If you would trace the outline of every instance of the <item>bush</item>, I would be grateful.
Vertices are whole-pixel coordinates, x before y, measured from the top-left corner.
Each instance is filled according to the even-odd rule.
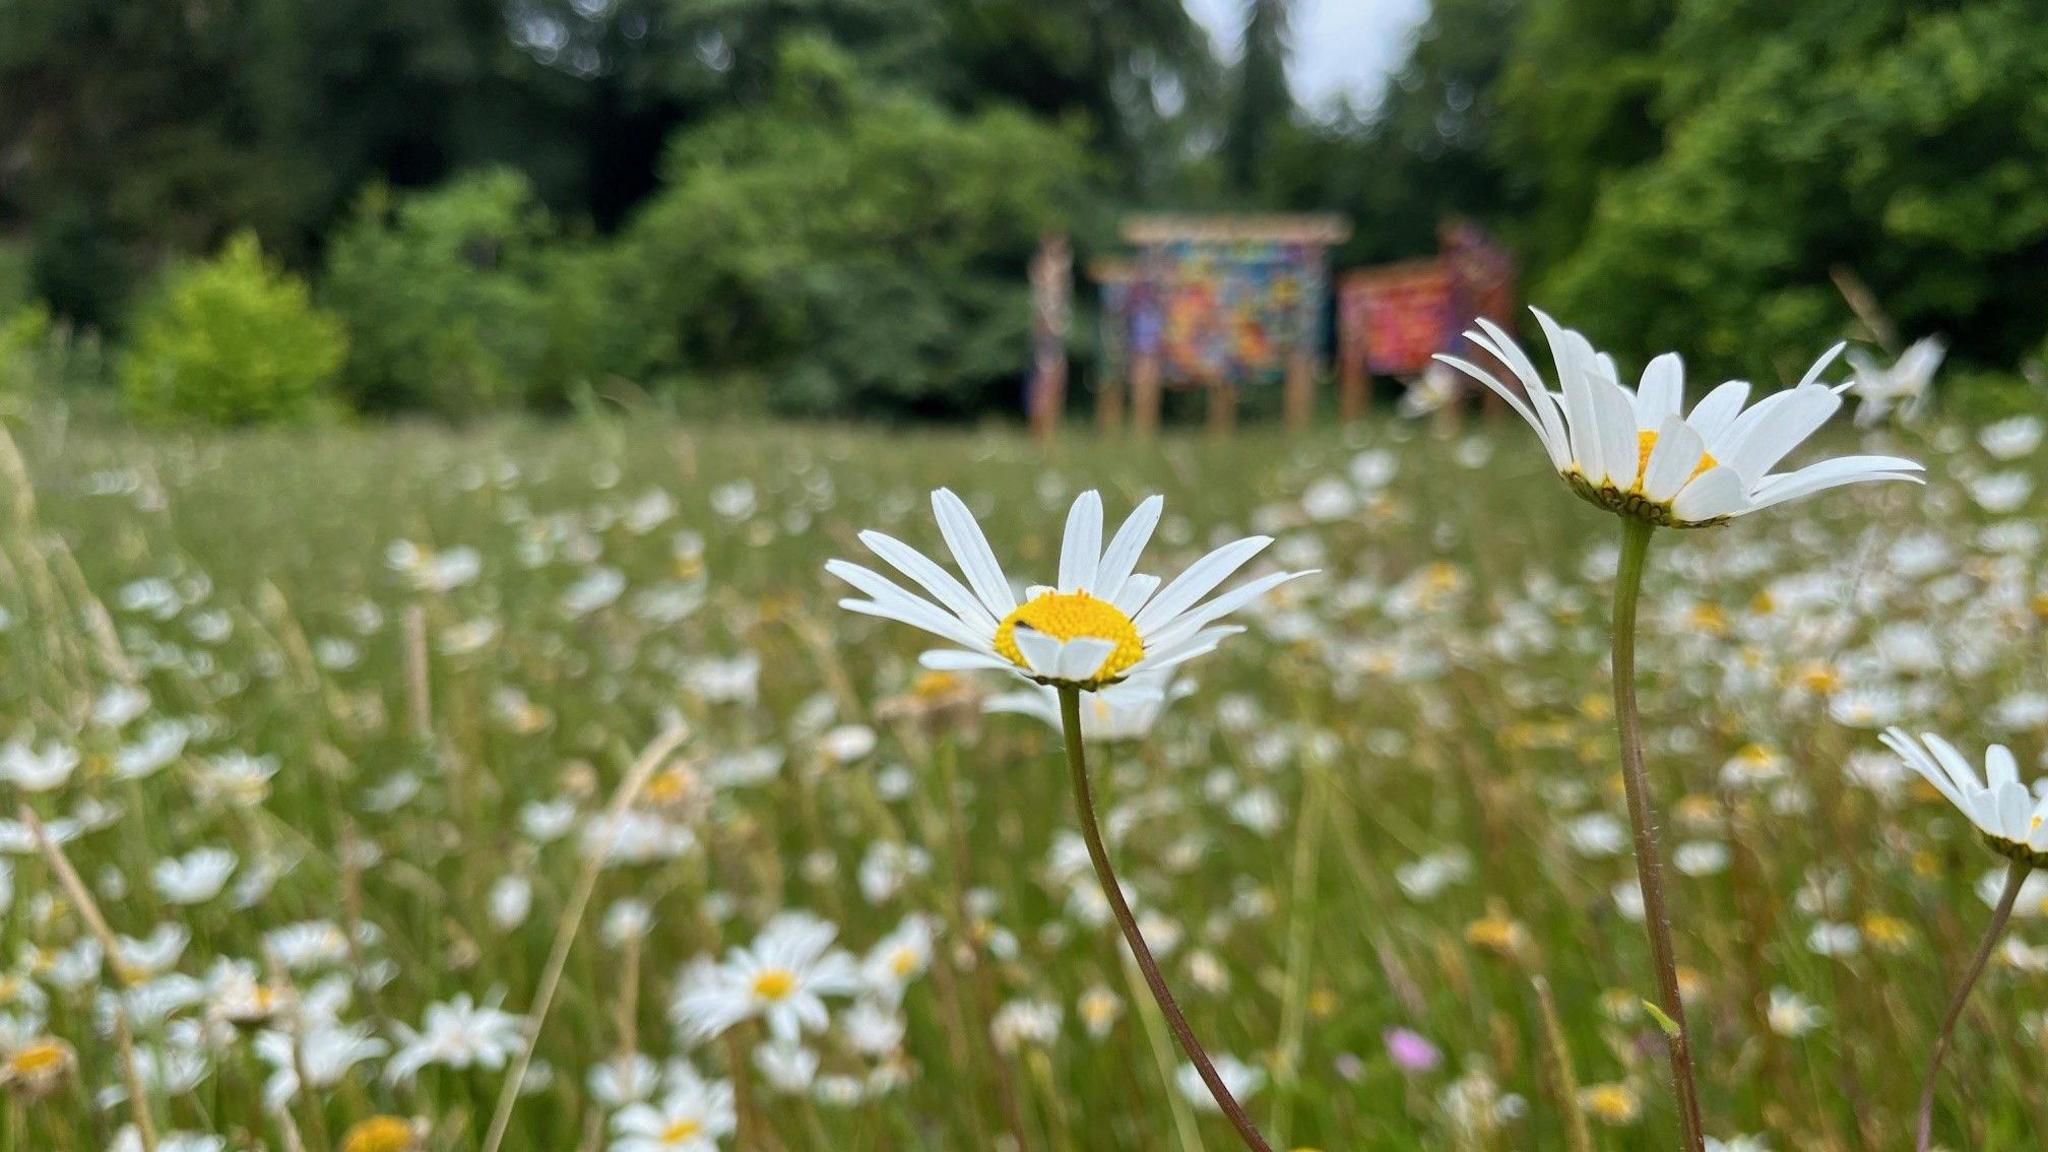
[[[720,116],[670,141],[663,190],[640,211],[622,237],[620,293],[639,344],[637,372],[757,395],[776,411],[804,414],[878,410],[959,413],[1013,400],[1029,356],[1031,318],[1026,268],[1044,230],[1070,218],[1083,193],[1088,162],[1081,133],[1000,108],[961,115],[917,93],[864,82],[831,44],[800,38],[784,48],[779,88],[765,106]]]
[[[309,420],[333,412],[330,388],[346,354],[346,334],[337,318],[313,306],[305,283],[266,262],[255,236],[244,233],[233,238],[215,259],[172,269],[138,311],[120,375],[124,400],[134,416],[151,421],[198,421],[222,425]]]
[[[604,254],[564,239],[525,177],[508,169],[468,174],[431,190],[398,195],[378,186],[363,194],[353,220],[330,249],[322,299],[345,318],[353,337],[344,388],[365,409],[426,409],[456,417],[520,404],[559,408],[603,359]]]

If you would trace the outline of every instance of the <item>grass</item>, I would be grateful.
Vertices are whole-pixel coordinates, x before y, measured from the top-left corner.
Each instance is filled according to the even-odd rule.
[[[371,1115],[419,1118],[430,1149],[480,1148],[505,1072],[439,1062],[395,1083],[381,1055],[273,1114],[260,1101],[294,1035],[291,1013],[230,1024],[224,962],[312,1001],[323,979],[348,998],[302,1028],[355,1025],[393,1048],[457,995],[528,1011],[584,868],[576,839],[536,841],[526,806],[566,800],[581,822],[602,811],[642,749],[679,721],[690,735],[634,800],[677,850],[599,871],[503,1147],[524,1152],[607,1147],[607,1116],[586,1086],[590,1071],[634,1050],[737,1083],[745,1149],[1229,1149],[1229,1130],[1172,1085],[1179,1063],[1088,886],[1055,732],[1030,719],[939,707],[910,629],[840,613],[823,566],[870,526],[938,551],[925,494],[950,485],[975,506],[1012,577],[1049,575],[1072,494],[1100,486],[1114,517],[1159,490],[1169,517],[1145,567],[1167,572],[1222,535],[1271,532],[1282,563],[1325,570],[1258,614],[1252,631],[1189,669],[1198,686],[1140,745],[1091,748],[1111,850],[1198,1033],[1265,1074],[1249,1105],[1278,1148],[1669,1148],[1674,1132],[1643,937],[1618,898],[1632,883],[1604,660],[1617,523],[1567,495],[1519,426],[1448,437],[1389,422],[1293,440],[1271,431],[1143,448],[1074,436],[1044,455],[1013,435],[637,423],[144,437],[41,420],[17,431],[25,472],[0,482],[1,736],[77,750],[81,763],[62,788],[25,797],[48,822],[79,821],[65,849],[118,935],[190,932],[175,956],[77,974],[91,932],[17,828],[6,830],[12,886],[0,939],[0,1048],[54,1035],[77,1050],[78,1073],[38,1100],[10,1093],[0,1152],[99,1150],[128,1119],[113,1018],[132,1024],[144,1082],[175,1056],[190,1082],[147,1092],[158,1131],[219,1134],[230,1148],[337,1149]],[[1658,534],[1643,605],[1643,700],[1710,1132],[1763,1135],[1772,1149],[1895,1149],[1908,1141],[1921,1066],[1951,986],[1989,914],[1975,886],[2002,865],[1930,791],[1891,779],[1874,728],[1890,720],[2042,758],[2039,496],[1996,516],[1971,498],[1980,478],[2039,467],[1994,461],[1960,428],[1904,445],[1931,465],[1932,485],[1838,492],[1716,531]],[[756,1064],[760,1024],[691,1045],[667,1016],[681,973],[793,908],[825,917],[856,956],[915,915],[937,925],[938,947],[901,1002],[902,1043],[863,1051],[839,997],[809,1090],[782,1092]],[[2045,1129],[2040,907],[2027,908],[1964,1019],[1935,1123],[1949,1147],[2026,1147]],[[152,879],[161,862],[207,845],[235,853],[236,873],[219,896],[175,904]],[[188,739],[161,771],[126,780],[116,768],[153,725],[176,721]],[[425,588],[393,544],[444,558],[474,549],[474,579]],[[302,958],[274,930],[313,923],[345,942],[324,960]],[[1402,1027],[1429,1041],[1441,1063],[1403,1070],[1383,1037]],[[652,911],[645,938],[624,941],[604,925],[628,899]],[[136,716],[93,715],[124,684],[148,695]],[[275,761],[268,781],[233,776],[236,753]]]

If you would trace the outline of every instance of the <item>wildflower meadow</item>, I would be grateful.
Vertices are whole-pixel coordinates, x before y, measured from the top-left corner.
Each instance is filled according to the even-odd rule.
[[[2048,838],[2035,798],[2048,732],[2041,419],[1852,421],[1840,364],[1751,407],[1661,361],[1624,367],[1557,328],[1527,355],[1489,332],[1516,408],[1457,425],[1380,416],[1344,429],[1035,445],[1016,431],[863,430],[585,415],[570,422],[148,433],[31,415],[0,446],[0,1086],[0,1152],[700,1152],[743,1150],[1670,1149],[2032,1148],[2046,1130]]]

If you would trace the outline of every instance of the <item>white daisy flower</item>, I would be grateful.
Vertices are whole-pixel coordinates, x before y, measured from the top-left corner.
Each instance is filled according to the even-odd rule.
[[[729,1081],[706,1081],[686,1066],[671,1065],[666,1076],[667,1089],[659,1104],[635,1103],[626,1107],[613,1118],[610,1152],[716,1152],[720,1139],[736,1131],[737,1119],[734,1088]]]
[[[861,988],[860,971],[852,956],[833,946],[837,927],[808,913],[788,912],[772,918],[749,947],[731,949],[722,965],[702,960],[685,971],[672,1006],[672,1019],[697,1040],[713,1038],[743,1020],[760,1017],[777,1040],[794,1044],[805,1031],[824,1031],[830,1019],[824,996],[850,996]]]
[[[1882,741],[1974,823],[1992,849],[2009,858],[2035,865],[2048,862],[2048,800],[2037,800],[2033,792],[2019,780],[2016,758],[2005,745],[1991,745],[1986,751],[1984,776],[1951,744],[1930,732],[1917,739],[1895,726],[1883,734]]]
[[[1554,355],[1561,392],[1551,391],[1533,362],[1499,325],[1481,318],[1465,337],[1509,367],[1523,388],[1510,388],[1483,366],[1455,356],[1438,357],[1494,390],[1536,431],[1557,471],[1580,496],[1607,510],[1671,527],[1701,527],[1846,484],[1914,477],[1921,465],[1895,456],[1850,456],[1826,460],[1787,473],[1770,471],[1825,423],[1841,405],[1839,390],[1816,382],[1842,348],[1841,344],[1820,356],[1796,387],[1767,396],[1745,410],[1751,387],[1744,381],[1724,382],[1683,415],[1683,365],[1677,353],[1662,354],[1649,363],[1636,390],[1621,384],[1614,362],[1578,332],[1563,328],[1540,310],[1534,310]]]
[[[1207,652],[1239,628],[1216,622],[1304,572],[1275,572],[1202,603],[1202,599],[1273,542],[1258,535],[1230,543],[1206,555],[1169,584],[1134,569],[1159,520],[1164,500],[1156,495],[1142,502],[1103,548],[1103,505],[1098,492],[1087,491],[1075,500],[1067,520],[1056,586],[1031,586],[1020,603],[972,513],[951,490],[934,491],[932,502],[942,535],[966,579],[966,584],[908,545],[877,531],[861,532],[862,543],[931,596],[925,600],[868,568],[841,560],[829,561],[827,570],[869,597],[839,601],[848,610],[911,624],[959,646],[925,653],[920,662],[934,670],[1006,670],[1038,683],[1094,691],[1141,672],[1166,670]]]
[[[1853,395],[1861,402],[1854,421],[1858,427],[1870,427],[1884,420],[1896,405],[1902,420],[1909,423],[1918,419],[1924,407],[1934,375],[1945,357],[1946,343],[1940,336],[1927,336],[1910,345],[1890,367],[1882,364],[1860,350],[1852,350],[1848,358],[1852,368]]]
[[[462,1071],[474,1067],[494,1072],[506,1066],[523,1044],[525,1020],[500,1008],[496,992],[480,1005],[466,992],[448,1001],[428,1005],[421,1030],[415,1031],[402,1023],[392,1025],[400,1044],[385,1067],[385,1079],[393,1084],[410,1083],[421,1070],[434,1064]]]

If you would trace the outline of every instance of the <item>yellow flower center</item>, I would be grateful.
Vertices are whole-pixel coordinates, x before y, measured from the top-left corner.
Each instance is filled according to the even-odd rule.
[[[16,1052],[8,1061],[7,1067],[13,1074],[31,1077],[56,1070],[66,1065],[69,1059],[68,1050],[61,1045],[53,1042],[42,1042],[29,1045]]]
[[[897,949],[891,957],[889,966],[894,975],[900,978],[910,976],[916,969],[919,962],[918,954],[908,947]]]
[[[777,1003],[789,996],[797,986],[794,974],[784,969],[767,969],[754,976],[751,986],[752,993],[759,999]]]
[[[1144,657],[1144,645],[1132,620],[1112,604],[1083,592],[1066,593],[1046,592],[1015,609],[999,625],[993,645],[998,653],[1018,666],[1028,668],[1014,637],[1019,626],[1039,632],[1064,643],[1085,637],[1114,643],[1115,649],[1095,671],[1088,683],[1097,686],[1118,680]]]
[[[1606,1084],[1592,1087],[1586,1091],[1585,1100],[1588,1110],[1604,1121],[1612,1123],[1626,1122],[1634,1118],[1637,1112],[1638,1104],[1634,1094],[1624,1086],[1616,1084]]]
[[[1635,473],[1635,480],[1632,490],[1640,490],[1646,478],[1648,464],[1658,439],[1657,431],[1646,430],[1637,432],[1638,458]],[[1709,453],[1703,453],[1698,465],[1687,479],[1688,483],[1718,465],[1718,461]]]
[[[415,1146],[415,1132],[411,1121],[395,1116],[383,1115],[362,1120],[348,1131],[341,1146],[342,1152],[409,1152]]]
[[[942,700],[952,695],[959,690],[963,682],[959,676],[947,672],[937,671],[923,673],[914,680],[912,687],[912,695],[924,701]]]
[[[672,1123],[662,1131],[661,1140],[668,1144],[678,1144],[698,1136],[703,1132],[703,1124],[694,1120],[684,1119]]]

